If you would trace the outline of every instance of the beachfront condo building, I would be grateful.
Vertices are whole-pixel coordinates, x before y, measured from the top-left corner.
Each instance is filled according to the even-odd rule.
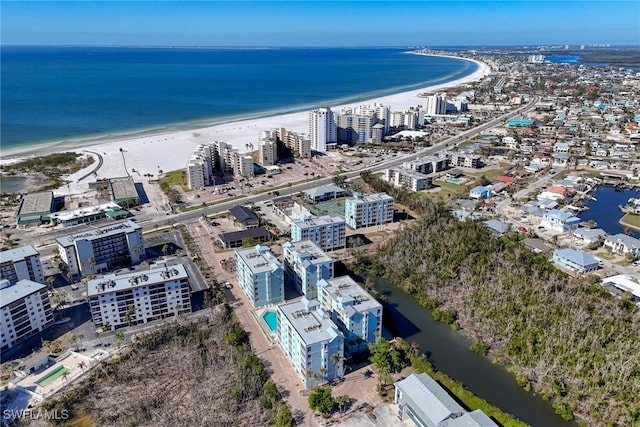
[[[236,263],[236,278],[239,285],[252,304],[256,308],[268,305],[280,303],[284,301],[284,269],[280,263],[267,246],[258,245],[252,248],[238,249],[235,250]]]
[[[126,221],[118,224],[94,229],[81,233],[73,234],[56,239],[60,257],[68,272],[81,277],[106,271],[124,265],[140,263],[145,257],[144,243],[141,226],[131,221]]]
[[[382,305],[348,275],[335,278],[325,279],[319,282],[318,287],[320,306],[324,313],[328,313],[332,321],[337,325],[344,336],[346,354],[352,354],[359,353],[368,349],[368,344],[375,342],[377,338],[381,336],[382,328]]]
[[[432,95],[423,98],[425,103],[424,112],[424,116],[444,115],[447,111],[447,106],[446,93],[440,93]]]
[[[281,127],[275,129],[277,140],[283,145],[290,150],[293,155],[298,158],[307,158],[311,157],[311,150],[312,146],[311,139],[302,133],[298,133]]]
[[[345,214],[346,224],[355,229],[376,225],[379,225],[392,222],[394,211],[393,206],[394,198],[384,193],[364,194],[356,193],[353,196],[345,200]]]
[[[344,358],[344,337],[334,322],[322,315],[318,310],[318,301],[303,297],[302,300],[286,304],[282,304],[277,307],[277,327],[279,343],[294,369],[305,384],[307,389],[343,376],[344,370],[343,362]]]
[[[1,350],[5,351],[29,337],[45,329],[54,323],[53,312],[47,290],[46,285],[27,279],[22,279],[11,285],[9,280],[3,279],[0,283],[0,320]]]
[[[426,175],[416,171],[402,167],[397,168],[390,168],[385,170],[383,176],[384,180],[391,183],[396,187],[402,187],[414,191],[419,191],[431,188],[432,178]]]
[[[311,147],[314,150],[320,152],[326,152],[329,146],[334,146],[337,141],[337,129],[335,116],[333,111],[329,108],[320,108],[309,113],[309,131]]]
[[[400,130],[409,130],[421,128],[424,124],[424,111],[416,107],[412,107],[403,111],[395,111],[390,114],[390,127]]]
[[[21,280],[29,280],[40,283],[45,283],[43,272],[40,260],[40,256],[36,249],[32,246],[23,246],[11,250],[3,251],[0,257],[0,279],[4,279],[11,283],[15,283]]]
[[[261,131],[259,141],[259,154],[258,163],[262,166],[272,166],[276,164],[278,160],[277,147],[277,136],[275,131]]]
[[[308,240],[293,242],[287,242],[282,245],[284,261],[285,283],[297,290],[308,298],[313,299],[318,297],[318,282],[332,278],[334,274],[334,261],[312,241]]]
[[[188,160],[186,168],[187,184],[191,190],[200,189],[215,184],[215,173],[232,173],[239,176],[248,177],[254,177],[253,160],[251,156],[241,153],[230,144],[223,141],[217,141],[207,144],[199,144],[195,146]]]
[[[191,306],[189,280],[185,267],[181,264],[169,265],[164,261],[150,265],[149,269],[120,275],[112,274],[106,275],[99,279],[91,280],[87,282],[87,292],[92,319],[96,328],[108,330],[144,323],[191,312]]]
[[[325,216],[305,216],[291,220],[291,237],[294,242],[305,240],[311,241],[324,251],[329,251],[346,247],[346,223],[344,219],[337,215],[327,215]]]
[[[354,107],[343,108],[340,113],[336,116],[338,142],[353,143],[380,143],[389,130],[390,120],[390,116],[389,107],[377,104],[373,104]]]
[[[213,153],[211,144],[199,144],[195,146],[189,159],[186,167],[187,183],[190,189],[201,189],[212,184],[214,170],[213,169]]]

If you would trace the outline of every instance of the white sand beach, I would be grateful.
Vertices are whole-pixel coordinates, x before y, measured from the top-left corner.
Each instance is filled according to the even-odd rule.
[[[91,152],[100,154],[104,162],[97,172],[97,178],[126,176],[125,164],[130,173],[134,169],[133,178],[147,174],[157,176],[160,169],[164,172],[184,168],[193,147],[197,144],[220,140],[230,143],[241,151],[245,151],[245,144],[252,143],[255,148],[260,131],[280,127],[308,134],[308,111],[236,121],[190,130],[185,130],[103,141],[92,145],[75,145],[59,144],[41,147],[38,154],[44,154],[48,152],[65,150],[86,153]],[[482,62],[474,61],[479,68],[472,74],[460,79],[446,83],[360,102],[358,104],[378,103],[390,106],[392,111],[425,104],[417,95],[427,92],[442,91],[449,87],[454,87],[479,80],[491,72],[490,67]],[[80,182],[76,181],[93,170],[97,163],[74,174],[68,178],[71,182],[69,190],[66,185],[62,190],[66,195],[70,189],[75,195],[88,190],[88,182],[96,178],[90,177]],[[6,157],[27,154],[18,152],[4,152],[2,162],[7,162]],[[338,110],[346,105],[330,106],[333,110]]]

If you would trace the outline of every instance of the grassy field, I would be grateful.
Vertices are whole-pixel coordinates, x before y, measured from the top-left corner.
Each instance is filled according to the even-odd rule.
[[[177,185],[182,186],[186,185],[186,175],[183,169],[171,171],[165,173],[164,177],[161,178],[161,181],[166,182],[170,185]]]
[[[616,257],[610,253],[605,251],[603,251],[595,253],[595,257],[596,256],[603,259],[610,260],[612,260]]]
[[[484,175],[489,181],[493,181],[502,172],[500,168],[496,168],[498,169],[492,169],[481,171],[475,173],[467,174],[468,175],[475,176],[473,177],[479,178]]]
[[[621,225],[632,228],[640,230],[640,215],[626,214],[625,214],[619,222]]]

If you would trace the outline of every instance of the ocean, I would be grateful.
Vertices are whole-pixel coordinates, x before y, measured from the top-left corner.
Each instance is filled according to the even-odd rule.
[[[0,135],[3,149],[29,148],[36,144],[80,138],[163,129],[174,126],[209,125],[236,119],[311,109],[323,106],[354,102],[450,81],[469,75],[478,68],[475,63],[449,58],[405,54],[408,49],[390,48],[205,48],[33,47],[3,46],[1,50],[1,114]]]

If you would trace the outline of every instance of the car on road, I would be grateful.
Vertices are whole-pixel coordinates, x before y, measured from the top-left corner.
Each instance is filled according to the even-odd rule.
[[[72,284],[71,287],[72,290],[78,290],[79,288],[76,284]]]

